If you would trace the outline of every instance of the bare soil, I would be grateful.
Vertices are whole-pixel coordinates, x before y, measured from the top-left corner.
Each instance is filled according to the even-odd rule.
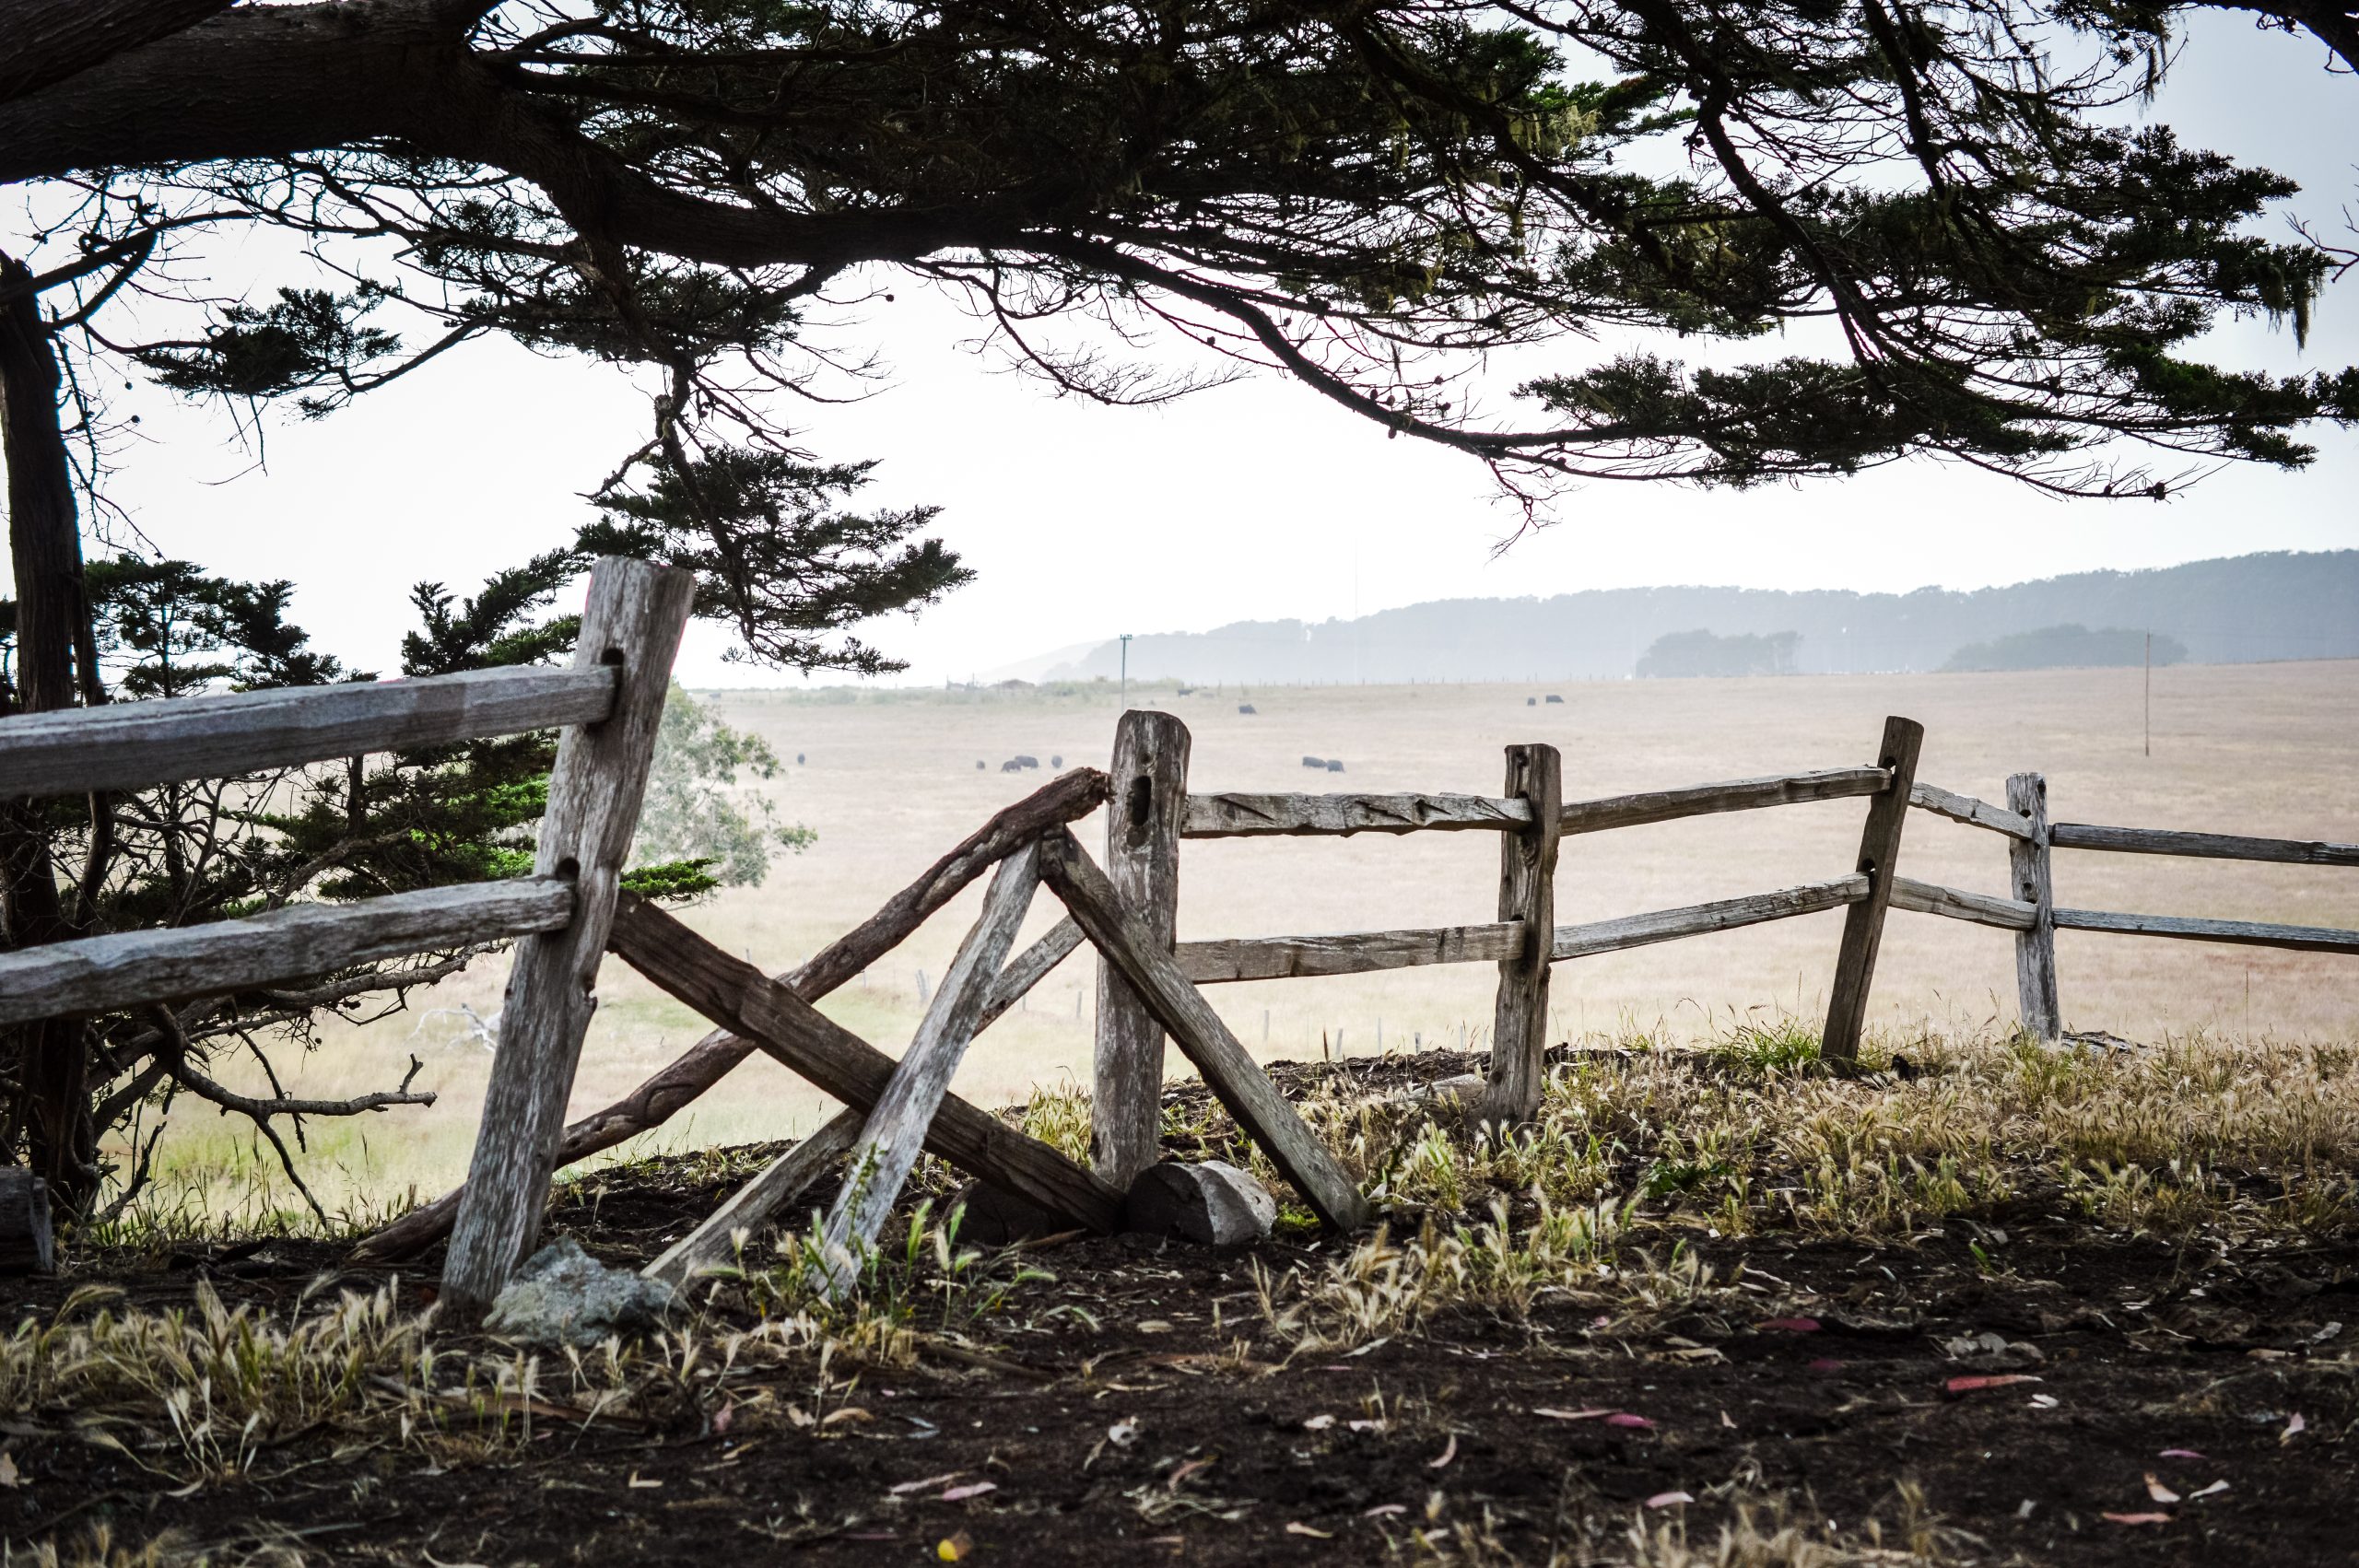
[[[1405,1561],[1631,1562],[1631,1525],[1681,1529],[1703,1555],[1741,1508],[1804,1524],[1831,1563],[1877,1560],[1868,1525],[1905,1545],[1903,1483],[1920,1492],[1943,1558],[1982,1562],[2313,1564],[2359,1562],[2359,1244],[2226,1246],[2103,1235],[2036,1198],[1890,1244],[1771,1235],[1690,1242],[1723,1278],[1742,1264],[1751,1286],[1706,1306],[1631,1316],[1545,1299],[1526,1322],[1466,1312],[1348,1354],[1287,1354],[1260,1314],[1252,1271],[1325,1264],[1340,1244],[1305,1233],[1232,1255],[1134,1237],[1074,1239],[1038,1250],[1022,1323],[976,1358],[930,1349],[915,1368],[868,1367],[815,1425],[808,1373],[768,1364],[725,1379],[726,1399],[634,1405],[630,1422],[589,1421],[552,1405],[521,1458],[437,1471],[377,1432],[278,1433],[244,1477],[186,1492],[127,1455],[15,1411],[0,1426],[22,1484],[0,1492],[0,1528],[12,1550],[107,1525],[119,1544],[173,1531],[205,1546],[276,1540],[310,1559],[473,1564],[933,1562],[953,1539],[979,1564]],[[187,1307],[200,1278],[229,1300],[288,1306],[339,1258],[329,1244],[276,1243],[85,1258],[67,1278],[18,1286],[19,1314],[52,1314],[74,1287],[103,1281],[125,1293],[114,1309]],[[571,1188],[550,1223],[615,1262],[648,1258],[724,1197],[727,1184],[655,1162]],[[373,1289],[382,1274],[345,1272],[345,1288]],[[2026,1378],[1963,1391],[1954,1378]],[[440,1258],[402,1271],[430,1281]]]

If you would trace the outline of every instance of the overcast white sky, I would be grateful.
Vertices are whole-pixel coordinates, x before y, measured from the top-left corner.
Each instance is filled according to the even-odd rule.
[[[1637,485],[1592,486],[1560,504],[1556,527],[1493,554],[1511,521],[1470,459],[1382,433],[1275,376],[1213,390],[1163,410],[1112,410],[1060,400],[957,347],[972,328],[945,305],[907,287],[874,312],[874,340],[895,370],[889,390],[860,405],[817,411],[809,441],[825,457],[883,459],[872,499],[945,506],[939,527],[980,577],[921,619],[880,622],[869,633],[926,682],[967,675],[1121,631],[1196,630],[1243,618],[1329,618],[1441,597],[1536,594],[1662,583],[1901,591],[1926,585],[1966,588],[2096,568],[2138,568],[2246,551],[2359,546],[2359,435],[2323,432],[2321,460],[2307,472],[2224,471],[2171,503],[2057,503],[1964,469],[1908,463],[1855,480],[1737,495]],[[129,451],[115,491],[158,545],[226,573],[296,580],[296,614],[320,645],[363,667],[392,667],[412,579],[437,577],[460,590],[567,534],[589,489],[644,433],[645,404],[615,371],[486,343],[451,357],[324,422],[274,424],[262,470],[217,416],[178,409],[153,391],[123,394],[153,444]],[[2212,15],[2155,111],[2193,141],[2270,165],[2304,183],[2294,208],[2331,230],[2359,197],[2359,83],[2325,75],[2318,46]],[[2359,276],[2330,291],[2305,356],[2286,334],[2248,326],[2224,335],[2223,357],[2282,370],[2359,362]],[[774,684],[801,678],[720,663],[722,638],[698,629],[680,668],[691,684]]]

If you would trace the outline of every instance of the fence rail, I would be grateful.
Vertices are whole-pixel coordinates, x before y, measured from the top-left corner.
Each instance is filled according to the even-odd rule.
[[[2130,828],[2065,823],[2051,827],[2049,841],[2054,848],[2155,855],[2328,866],[2359,867],[2359,844],[2270,838],[2171,830]]]
[[[0,728],[0,797],[56,795],[126,790],[205,777],[231,776],[391,750],[417,748],[551,728],[593,724],[608,717],[616,701],[618,671],[611,665],[594,663],[570,668],[512,667],[407,680],[350,684],[63,710],[8,718]]]

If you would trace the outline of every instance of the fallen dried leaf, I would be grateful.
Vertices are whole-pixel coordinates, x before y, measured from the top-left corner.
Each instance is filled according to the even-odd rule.
[[[14,1489],[25,1485],[25,1478],[20,1474],[12,1453],[0,1451],[0,1487]]]
[[[1217,1461],[1216,1456],[1186,1461],[1175,1468],[1167,1480],[1167,1492],[1176,1494],[1182,1482],[1191,1476],[1214,1466]]]
[[[888,1495],[904,1495],[917,1492],[932,1490],[956,1480],[965,1474],[965,1470],[956,1470],[897,1484],[888,1489]]]
[[[1134,1325],[1135,1330],[1143,1334],[1160,1334],[1173,1332],[1174,1325],[1167,1320],[1150,1319],[1141,1321]]]
[[[2151,1498],[2155,1502],[2163,1504],[2175,1504],[2181,1500],[2179,1494],[2165,1485],[2154,1472],[2149,1471],[2144,1474],[2144,1485]]]
[[[1614,1413],[1610,1408],[1596,1408],[1572,1411],[1550,1408],[1534,1408],[1531,1413],[1543,1418],[1569,1422],[1575,1422],[1603,1418]]]
[[[1305,1419],[1302,1424],[1305,1431],[1314,1432],[1327,1430],[1335,1424],[1336,1418],[1332,1414],[1323,1412]]]
[[[1668,1491],[1652,1495],[1645,1500],[1644,1506],[1649,1509],[1654,1509],[1693,1503],[1694,1499],[1691,1494],[1684,1491]]]
[[[2295,1412],[2291,1417],[2281,1434],[2281,1443],[2289,1441],[2293,1437],[2306,1429],[2306,1422],[2302,1414]]]
[[[712,1416],[711,1422],[711,1431],[716,1434],[726,1433],[734,1422],[735,1405],[732,1402],[725,1405]]]
[[[2201,1452],[2185,1448],[2169,1448],[2160,1452],[2158,1457],[2165,1458],[2185,1458],[2201,1459],[2206,1457]]]
[[[2189,1494],[2191,1499],[2198,1499],[2224,1492],[2230,1489],[2229,1483],[2223,1478]]]
[[[1356,1358],[1367,1355],[1389,1343],[1390,1336],[1376,1339],[1345,1353],[1347,1358]]]
[[[661,1478],[643,1478],[634,1469],[629,1476],[627,1484],[628,1488],[635,1490],[651,1490],[663,1488],[664,1482]]]
[[[999,1490],[995,1482],[985,1480],[950,1488],[942,1493],[938,1501],[947,1503],[962,1502]]]
[[[1438,1457],[1428,1462],[1428,1468],[1439,1469],[1451,1463],[1455,1457],[1457,1448],[1457,1438],[1454,1433],[1449,1436],[1445,1448]]]
[[[1365,1511],[1361,1516],[1368,1518],[1381,1517],[1400,1515],[1407,1513],[1406,1506],[1399,1504],[1386,1504],[1374,1506]]]
[[[1999,1374],[1995,1375],[1973,1375],[1952,1377],[1944,1383],[1944,1390],[1952,1396],[2018,1385],[2043,1382],[2042,1378],[2035,1375],[2018,1374]]]
[[[1285,1533],[1321,1539],[1333,1539],[1333,1532],[1320,1530],[1298,1522],[1288,1522],[1285,1527]]]
[[[818,1422],[821,1428],[844,1423],[870,1422],[875,1419],[872,1412],[863,1408],[846,1406],[828,1413]]]
[[[1605,1419],[1606,1424],[1616,1427],[1635,1429],[1651,1429],[1654,1424],[1649,1418],[1630,1413],[1623,1412],[1607,1415]]]
[[[2122,1525],[2166,1524],[2173,1521],[2173,1515],[2157,1512],[2137,1513],[2120,1513],[2106,1512],[2101,1516],[2107,1521]]]
[[[1822,1325],[1818,1320],[1804,1316],[1769,1318],[1755,1325],[1756,1329],[1766,1331],[1779,1331],[1800,1333],[1809,1333],[1820,1331]]]
[[[1128,1418],[1109,1427],[1106,1438],[1118,1446],[1126,1445],[1136,1438],[1140,1429],[1136,1418]]]
[[[967,1557],[972,1550],[972,1541],[968,1533],[962,1530],[939,1541],[935,1550],[937,1560],[945,1562],[958,1562]]]

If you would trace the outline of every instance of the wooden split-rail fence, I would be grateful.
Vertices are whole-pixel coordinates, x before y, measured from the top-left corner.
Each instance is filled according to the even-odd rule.
[[[2060,927],[2359,952],[2359,933],[2054,908],[2048,857],[2058,847],[2359,865],[2359,848],[2048,824],[2037,776],[2017,776],[2003,810],[1915,782],[1920,727],[1894,718],[1872,765],[1586,802],[1563,801],[1557,753],[1545,745],[1511,746],[1501,796],[1189,794],[1187,730],[1171,715],[1136,710],[1120,720],[1111,773],[1075,769],[1003,811],[857,928],[792,973],[772,978],[620,887],[674,657],[694,591],[688,574],[613,557],[595,566],[575,665],[109,707],[0,720],[0,797],[119,790],[556,727],[562,731],[534,875],[332,906],[310,905],[185,929],[120,933],[0,954],[0,1024],[227,994],[412,953],[516,942],[501,1033],[465,1186],[363,1244],[369,1256],[395,1257],[449,1233],[443,1298],[463,1312],[487,1306],[535,1243],[555,1166],[658,1123],[758,1049],[849,1107],[757,1176],[647,1271],[680,1282],[728,1263],[739,1238],[848,1158],[851,1166],[822,1231],[818,1263],[831,1290],[849,1281],[921,1151],[932,1152],[1066,1226],[1107,1233],[1123,1225],[1127,1187],[1156,1161],[1164,1046],[1168,1037],[1323,1223],[1347,1231],[1367,1221],[1367,1202],[1204,999],[1206,984],[1457,962],[1495,962],[1500,977],[1486,1112],[1500,1124],[1530,1117],[1543,1090],[1549,973],[1563,960],[1831,908],[1848,910],[1825,1037],[1830,1059],[1856,1055],[1886,909],[1921,910],[2016,930],[2026,1026],[2057,1034],[2052,931]],[[1179,846],[1187,837],[1454,831],[1502,834],[1499,920],[1485,926],[1175,943]],[[1869,800],[1859,860],[1850,874],[1820,883],[1585,926],[1554,923],[1553,878],[1562,836],[1720,812],[1849,796]],[[1085,942],[1100,958],[1091,1164],[1085,1165],[948,1092],[968,1042]],[[718,1026],[630,1099],[569,1129],[562,1120],[607,951]],[[884,956],[965,887],[989,875],[982,910],[898,1060],[816,1012],[816,1000]],[[1893,875],[1907,807],[1921,807],[2009,836],[2016,896],[1971,894]],[[1020,954],[1013,937],[1043,886],[1067,917]],[[1109,805],[1106,865],[1090,858],[1069,826]]]

